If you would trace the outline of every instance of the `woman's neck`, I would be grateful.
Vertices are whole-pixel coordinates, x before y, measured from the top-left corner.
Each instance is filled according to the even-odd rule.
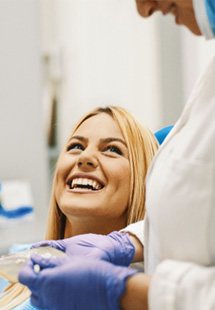
[[[113,231],[117,231],[125,227],[126,225],[126,220],[124,217],[119,219],[114,220],[112,219],[102,219],[98,218],[97,220],[88,218],[82,218],[74,217],[71,219],[66,221],[65,233],[64,237],[67,238],[78,235],[90,233],[101,234],[105,235]]]

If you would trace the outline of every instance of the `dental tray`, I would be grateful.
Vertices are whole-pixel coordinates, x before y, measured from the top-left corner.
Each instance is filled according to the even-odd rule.
[[[45,246],[43,247],[42,247],[30,249],[10,255],[5,255],[0,257],[0,276],[1,276],[9,281],[13,283],[18,282],[18,274],[20,270],[25,263],[30,258],[31,254],[35,253],[42,256],[46,258],[53,256],[57,257],[65,255],[65,253],[54,248]]]

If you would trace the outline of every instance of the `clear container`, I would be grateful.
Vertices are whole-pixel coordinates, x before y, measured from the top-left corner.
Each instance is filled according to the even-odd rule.
[[[1,276],[6,279],[10,282],[13,283],[18,282],[18,274],[20,270],[25,263],[30,258],[31,254],[35,253],[42,256],[46,258],[63,256],[65,255],[65,253],[54,248],[45,246],[43,247],[35,248],[26,250],[24,251],[18,252],[14,254],[2,256],[0,258],[0,276]],[[39,266],[35,265],[35,272],[39,272]]]

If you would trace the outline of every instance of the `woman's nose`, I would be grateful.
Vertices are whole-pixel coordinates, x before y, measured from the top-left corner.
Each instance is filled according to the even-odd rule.
[[[80,169],[88,170],[95,169],[98,165],[98,161],[95,155],[91,153],[90,155],[89,152],[86,152],[86,154],[85,151],[81,153],[78,159],[77,164]]]

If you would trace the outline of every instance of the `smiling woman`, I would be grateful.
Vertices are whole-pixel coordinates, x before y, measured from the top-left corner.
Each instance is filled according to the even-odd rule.
[[[58,239],[68,237],[82,233],[95,232],[95,233],[106,234],[114,230],[120,230],[128,224],[143,219],[144,215],[144,204],[145,200],[144,191],[145,178],[148,167],[157,149],[157,143],[152,133],[147,129],[143,127],[135,120],[131,114],[124,109],[114,106],[104,108],[98,108],[87,114],[77,123],[61,153],[58,160],[54,177],[50,205],[50,213],[46,239]]]
[[[107,234],[115,230],[119,230],[130,224],[143,219],[145,210],[145,179],[148,168],[157,149],[157,141],[152,133],[137,122],[130,113],[120,107],[110,106],[105,108],[98,108],[85,115],[77,124],[73,130],[59,157],[54,175],[50,203],[46,239],[61,239],[85,233]],[[14,305],[22,304],[17,309],[34,309],[28,302],[24,302],[29,296],[29,291],[21,285],[17,284],[8,288],[7,300],[0,300],[0,309],[14,309]]]
[[[66,234],[67,236],[79,234],[80,229],[82,233],[94,231],[105,234],[111,231],[109,229],[118,230],[126,225],[126,209],[128,205],[129,197],[130,169],[127,147],[119,127],[112,117],[105,113],[101,113],[87,119],[77,128],[69,141],[66,150],[61,155],[57,167],[55,190],[55,197],[58,205],[63,214],[67,217]],[[94,129],[99,127],[99,131]]]

